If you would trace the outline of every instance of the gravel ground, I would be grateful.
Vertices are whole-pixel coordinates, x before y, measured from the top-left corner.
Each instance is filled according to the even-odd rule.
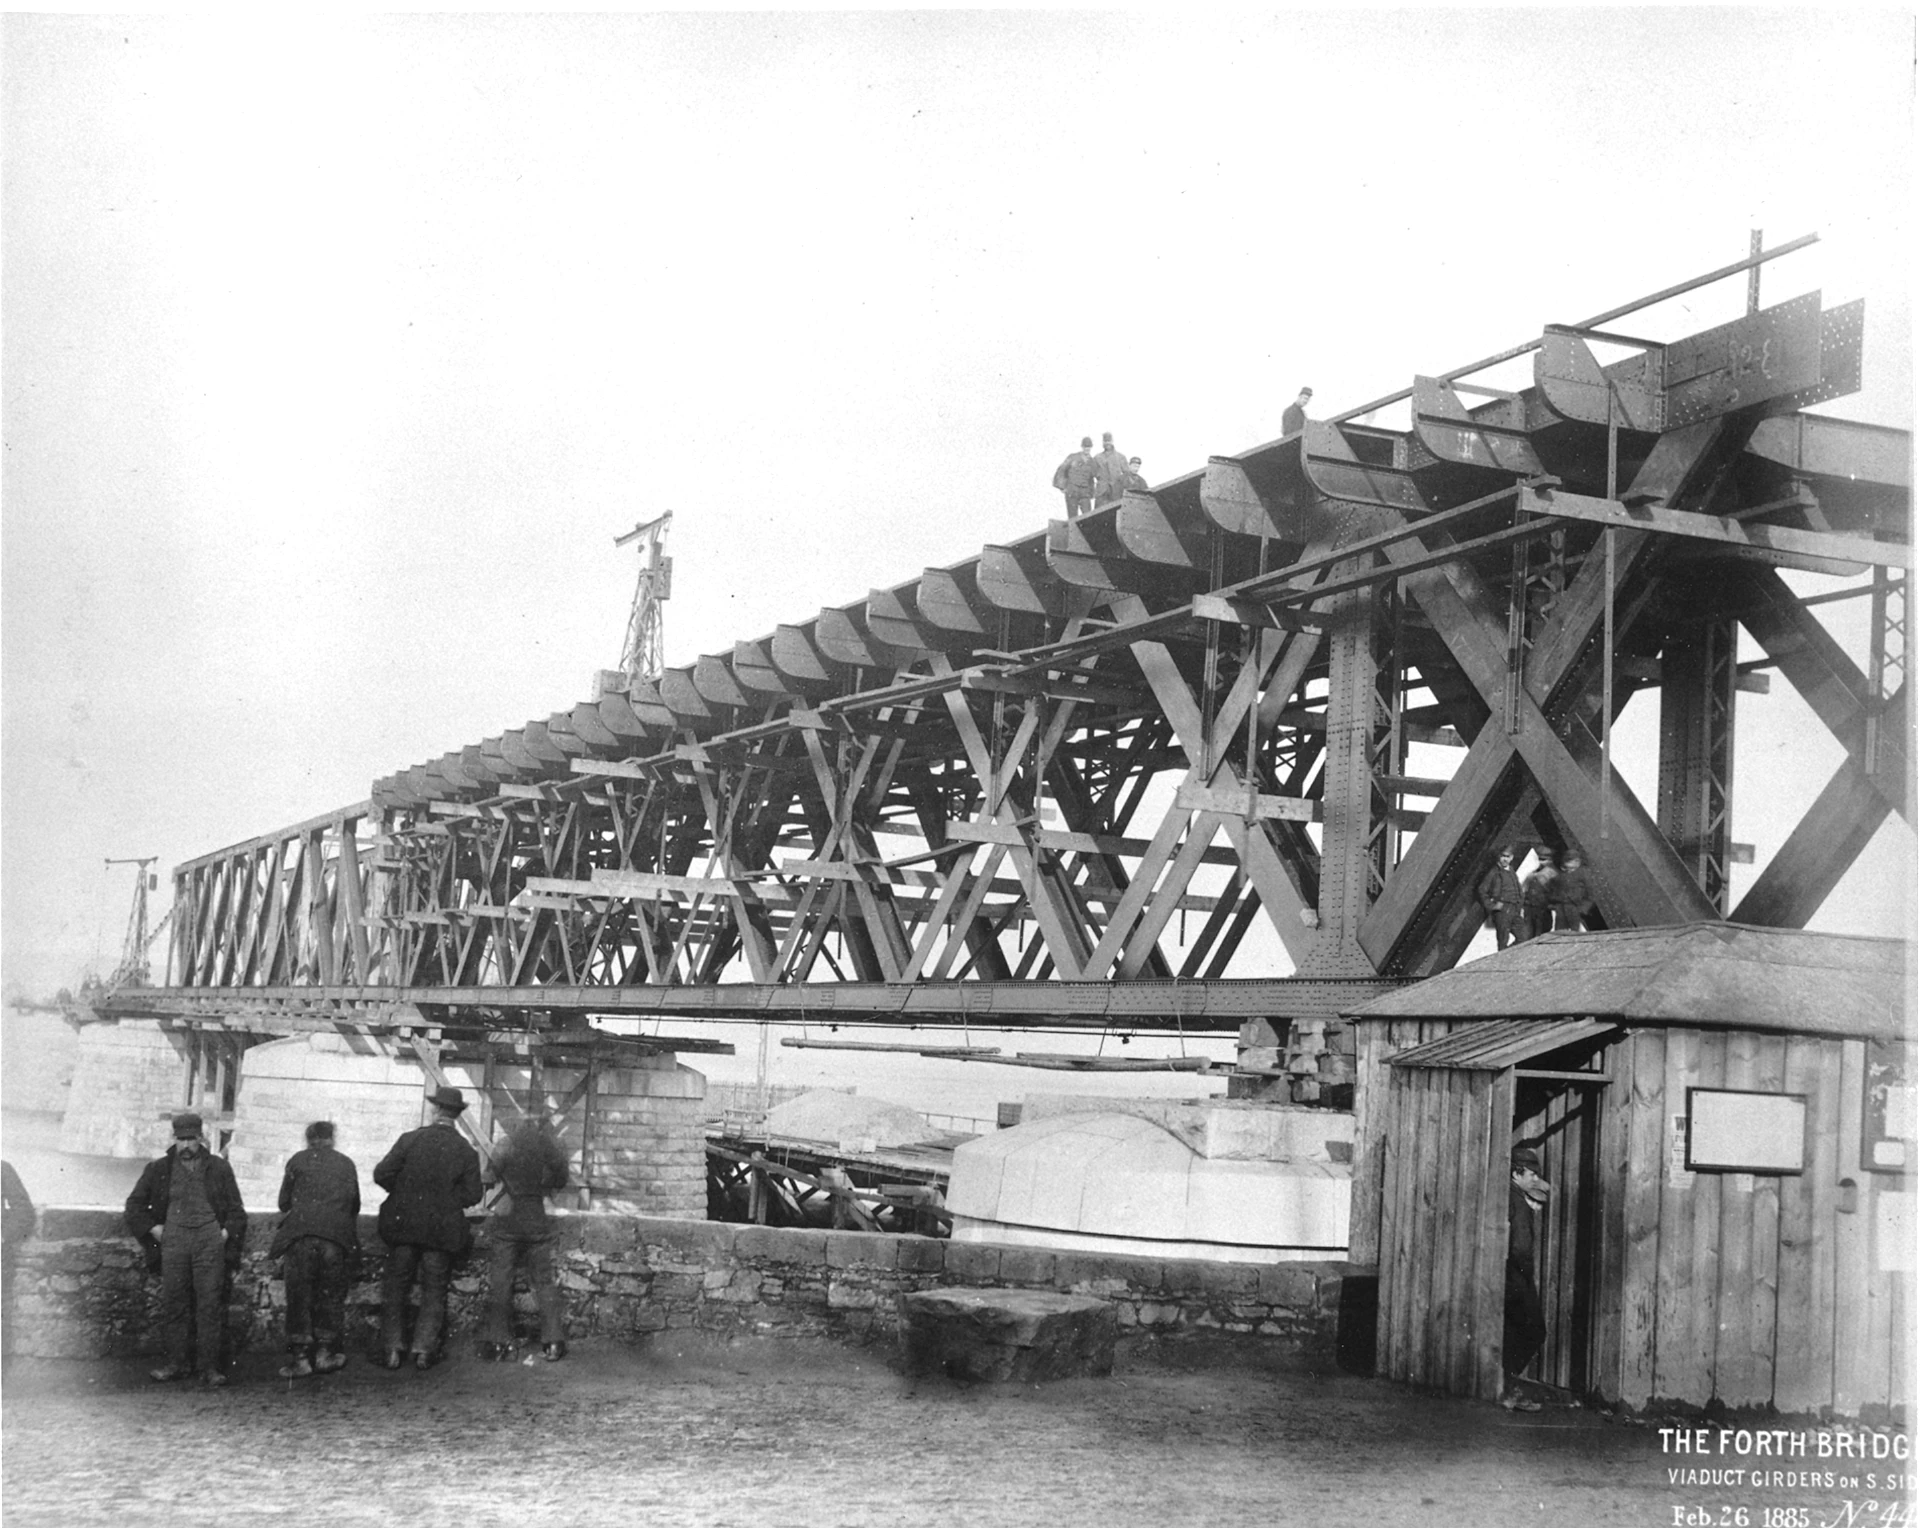
[[[889,1525],[1212,1525],[1228,1522],[1649,1525],[1674,1522],[1672,1506],[1712,1496],[1672,1489],[1654,1432],[1567,1407],[1515,1414],[1273,1358],[1250,1361],[1225,1345],[1125,1343],[1111,1378],[1021,1387],[967,1386],[897,1374],[885,1353],[810,1343],[714,1343],[691,1337],[636,1347],[587,1341],[562,1364],[481,1365],[463,1351],[428,1374],[385,1373],[358,1356],[342,1374],[288,1384],[265,1355],[249,1357],[226,1392],[152,1385],[134,1363],[15,1363],[4,1389],[4,1522],[10,1525],[326,1522],[330,1524]]]

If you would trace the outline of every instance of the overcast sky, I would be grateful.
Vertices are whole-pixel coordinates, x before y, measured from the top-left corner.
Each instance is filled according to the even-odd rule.
[[[1822,412],[1910,426],[1913,19],[1892,11],[1509,10],[1177,18],[1155,13],[361,17],[297,22],[11,15],[4,20],[4,942],[8,986],[44,993],[115,957],[133,880],[106,855],[180,860],[363,798],[373,778],[573,704],[619,655],[636,564],[611,538],[664,508],[675,511],[666,656],[680,663],[1037,529],[1061,511],[1049,475],[1079,436],[1111,429],[1155,483],[1271,438],[1300,383],[1328,414],[1745,255],[1749,228],[1824,241],[1768,269],[1764,298],[1868,299],[1866,391]],[[1742,696],[1735,834],[1769,856],[1841,754],[1779,681],[1771,697]],[[1912,921],[1912,837],[1887,828],[1818,926],[1891,933]],[[1737,315],[1743,281],[1635,317],[1633,331],[1672,339]],[[1629,710],[1627,775],[1651,784],[1652,697]]]

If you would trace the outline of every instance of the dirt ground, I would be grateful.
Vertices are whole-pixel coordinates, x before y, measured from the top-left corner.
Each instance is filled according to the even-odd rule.
[[[1112,1377],[1023,1387],[968,1386],[898,1374],[887,1351],[768,1341],[722,1344],[694,1337],[635,1346],[586,1341],[561,1364],[483,1365],[464,1348],[428,1374],[383,1372],[359,1356],[339,1375],[286,1383],[265,1354],[249,1358],[225,1392],[151,1384],[142,1364],[16,1362],[0,1399],[0,1513],[9,1527],[199,1523],[718,1525],[1096,1525],[1105,1528],[1234,1522],[1629,1525],[1675,1524],[1674,1506],[1737,1501],[1822,1507],[1827,1496],[1674,1489],[1654,1430],[1565,1406],[1530,1414],[1433,1397],[1291,1360],[1249,1360],[1228,1346],[1125,1341]]]

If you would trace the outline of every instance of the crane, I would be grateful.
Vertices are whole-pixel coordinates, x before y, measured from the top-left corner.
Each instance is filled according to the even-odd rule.
[[[120,961],[105,984],[111,991],[127,985],[148,986],[150,971],[146,950],[158,928],[150,935],[148,929],[148,892],[157,888],[158,877],[149,873],[147,867],[156,862],[158,856],[117,858],[106,857],[105,866],[127,863],[136,864],[137,872],[134,895]]]
[[[613,541],[616,547],[638,542],[644,560],[641,566],[620,665],[629,682],[657,679],[664,667],[662,606],[671,594],[672,558],[662,554],[665,535],[674,515],[668,510],[653,519],[640,523]]]

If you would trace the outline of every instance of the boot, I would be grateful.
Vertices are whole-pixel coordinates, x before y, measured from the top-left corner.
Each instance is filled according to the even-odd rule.
[[[277,1371],[279,1376],[284,1379],[310,1377],[315,1371],[315,1366],[309,1359],[304,1350],[294,1350],[291,1355],[291,1361]]]
[[[333,1373],[345,1367],[347,1360],[343,1353],[322,1347],[317,1351],[312,1364],[314,1373]]]

